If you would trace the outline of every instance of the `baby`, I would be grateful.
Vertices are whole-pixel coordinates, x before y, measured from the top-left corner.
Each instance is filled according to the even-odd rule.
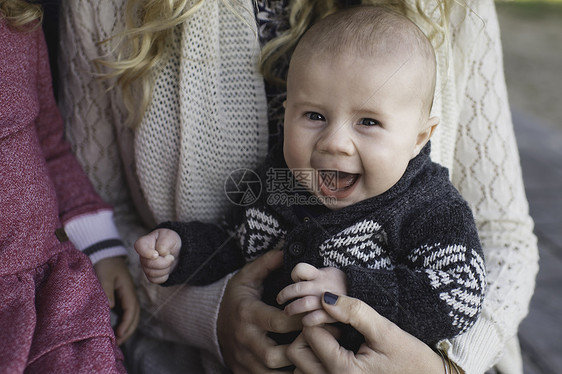
[[[196,285],[212,283],[269,250],[280,247],[284,253],[284,266],[265,281],[263,298],[266,303],[283,305],[288,314],[308,313],[319,322],[330,322],[321,308],[320,297],[324,291],[350,295],[364,301],[405,330],[431,345],[464,332],[475,322],[481,308],[485,286],[485,268],[480,244],[470,208],[450,182],[447,170],[431,161],[429,140],[440,120],[430,116],[435,87],[436,64],[433,48],[423,32],[407,18],[381,7],[355,7],[332,15],[318,22],[301,39],[293,54],[288,72],[283,148],[274,148],[258,174],[268,187],[255,203],[231,214],[220,226],[196,222],[167,222],[146,236],[140,238],[135,245],[146,275],[152,282],[170,285],[186,282]],[[283,181],[283,197],[271,188],[287,168],[291,179]],[[343,336],[345,346],[357,348],[362,341],[352,333]]]

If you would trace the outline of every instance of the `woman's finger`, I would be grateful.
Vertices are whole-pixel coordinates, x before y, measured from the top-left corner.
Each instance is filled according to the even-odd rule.
[[[239,359],[234,366],[230,368],[234,374],[288,374],[292,372],[289,370],[282,370],[274,368],[269,368],[262,363],[251,351],[244,350],[238,353],[238,357]],[[283,366],[289,366],[290,362],[287,360],[284,361],[288,363]]]
[[[385,332],[389,327],[390,322],[369,306],[362,301],[358,299],[345,296],[341,296],[335,295],[329,292],[325,292],[322,298],[323,309],[336,320],[352,326],[365,337],[367,345],[373,348],[385,338]]]
[[[286,354],[287,345],[276,345],[274,341],[262,335],[263,339],[256,339],[250,347],[253,355],[259,358],[258,362],[266,368],[271,369],[279,369],[292,365]]]
[[[310,374],[325,373],[326,371],[323,365],[318,359],[307,342],[304,335],[300,334],[287,349],[287,355],[291,361],[296,367],[295,373]]]
[[[286,347],[276,345],[274,341],[267,337],[267,331],[283,333],[300,329],[300,318],[294,318],[287,316],[284,312],[261,301],[261,291],[263,287],[263,282],[270,272],[281,266],[283,262],[283,252],[274,249],[245,266],[228,282],[221,304],[217,324],[217,332],[224,360],[235,373],[267,373],[269,369],[275,367],[279,368],[287,366],[291,363],[285,355]]]
[[[319,327],[304,327],[303,333],[312,349],[320,361],[334,373],[347,372],[355,368],[355,372],[368,373],[386,373],[390,374],[399,373],[434,373],[442,368],[441,358],[431,348],[378,313],[372,308],[360,300],[345,296],[339,296],[326,292],[322,300],[324,310],[337,320],[352,326],[365,337],[365,343],[360,346],[357,356],[334,343],[334,339],[327,334],[326,330]]]
[[[272,250],[259,257],[253,261],[245,265],[236,276],[237,282],[251,286],[256,289],[261,289],[263,286],[263,282],[272,271],[280,267],[283,263],[283,251]]]
[[[243,367],[246,373],[264,373],[271,369],[276,369],[285,367],[291,364],[286,355],[286,350],[287,346],[283,345],[277,345],[272,339],[267,336],[265,331],[254,325],[244,327],[244,330],[237,330],[238,334],[235,338],[238,344],[238,349],[236,355],[236,360],[233,361],[234,367]]]
[[[302,318],[302,322],[303,326],[314,326],[324,324],[328,324],[332,323],[337,322],[334,318],[330,316],[327,312],[322,309],[318,309],[311,312],[307,314]]]
[[[301,316],[289,316],[283,311],[275,307],[270,306],[258,300],[248,306],[248,312],[251,311],[251,315],[247,319],[248,322],[253,323],[265,331],[280,333],[286,333],[299,330],[302,328],[301,320]]]
[[[328,368],[330,373],[334,373],[345,372],[344,368],[348,369],[355,366],[349,363],[353,362],[355,357],[353,352],[347,350],[340,345],[333,334],[322,326],[312,326],[310,327],[304,327],[302,332],[312,351],[319,361],[323,363]]]

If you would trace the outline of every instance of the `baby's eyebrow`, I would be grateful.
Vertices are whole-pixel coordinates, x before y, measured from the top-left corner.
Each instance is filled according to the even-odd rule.
[[[294,99],[288,99],[287,101],[288,103],[291,102],[299,106],[303,106],[314,107],[318,108],[322,106],[321,105],[320,103],[311,101],[306,98],[303,98],[302,100],[298,98]]]

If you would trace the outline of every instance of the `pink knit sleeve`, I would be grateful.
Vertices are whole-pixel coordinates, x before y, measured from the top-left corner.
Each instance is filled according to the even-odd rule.
[[[54,99],[46,45],[42,32],[38,28],[36,32],[37,56],[37,91],[39,106],[39,112],[35,126],[51,179],[54,185],[59,206],[59,215],[70,239],[78,249],[85,252],[95,262],[103,258],[127,254],[113,224],[111,207],[103,201],[94,189],[71,150],[70,144],[64,139],[62,118]]]
[[[37,94],[40,107],[38,116],[35,125],[48,168],[51,179],[54,183],[59,205],[59,211],[62,223],[78,215],[109,208],[94,191],[87,177],[80,167],[63,135],[63,122],[53,96],[51,77],[46,46],[42,32],[36,32],[37,36]]]

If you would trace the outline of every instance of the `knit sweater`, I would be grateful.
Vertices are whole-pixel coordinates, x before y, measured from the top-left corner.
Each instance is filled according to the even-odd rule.
[[[26,220],[27,215],[40,207],[31,208],[35,203],[45,207],[52,206],[47,212],[57,205],[52,205],[54,201],[58,203],[57,220],[48,213],[41,219],[55,224],[60,219],[59,225],[77,248],[89,255],[93,263],[107,257],[122,256],[127,254],[113,221],[113,213],[110,206],[99,198],[63,136],[62,119],[53,98],[49,66],[42,34],[34,33],[32,38],[28,37],[33,44],[34,51],[39,51],[38,55],[34,56],[19,54],[21,49],[28,51],[26,44],[21,42],[22,35],[8,43],[8,39],[2,39],[2,79],[0,83],[2,90],[2,105],[0,112],[2,123],[1,133],[5,136],[25,128],[28,131],[36,131],[46,162],[48,173],[39,178],[30,176],[30,181],[23,178],[9,179],[5,168],[2,172],[2,182],[9,184],[16,195],[13,200],[6,199],[2,203],[20,207],[13,210],[13,218],[32,226],[35,219]],[[55,200],[51,200],[50,194],[40,190],[45,188],[45,183],[54,183]],[[5,261],[24,266],[25,262],[14,257]],[[3,24],[3,38],[13,37]],[[27,154],[28,150],[19,145],[18,149],[21,154]],[[39,237],[45,233],[40,230],[32,235]],[[26,76],[19,73],[22,68],[31,75]],[[9,212],[6,206],[2,205],[2,212]],[[15,152],[10,158],[14,159],[18,157]],[[7,224],[6,218],[2,218],[2,223]],[[37,222],[43,229],[50,229]],[[3,234],[9,230],[2,230]]]
[[[0,108],[0,138],[2,142],[2,157],[0,173],[0,222],[1,228],[0,275],[32,267],[43,262],[53,254],[47,249],[59,240],[55,236],[55,230],[64,227],[75,245],[92,256],[94,262],[105,255],[126,254],[111,220],[112,215],[110,207],[97,195],[73,154],[69,145],[64,139],[62,121],[53,97],[47,54],[42,33],[12,32],[3,21],[0,38],[0,97],[2,104]],[[29,247],[35,254],[20,251],[21,247]],[[37,211],[45,212],[38,216]]]
[[[485,289],[485,271],[482,253],[471,210],[449,181],[446,169],[429,160],[429,144],[410,162],[405,173],[393,187],[382,194],[338,210],[314,214],[304,205],[289,206],[288,201],[299,201],[297,194],[309,201],[311,196],[294,189],[285,190],[286,199],[272,199],[277,193],[264,186],[258,200],[244,209],[240,214],[231,215],[223,227],[199,222],[167,222],[158,226],[175,230],[180,234],[182,244],[178,265],[165,285],[184,283],[202,285],[213,283],[243,264],[281,245],[284,252],[284,264],[281,272],[274,272],[266,281],[263,293],[265,301],[279,307],[275,300],[278,292],[291,283],[291,272],[297,263],[306,262],[318,268],[335,267],[345,271],[349,295],[365,301],[381,314],[423,341],[432,346],[442,339],[451,338],[465,331],[474,324],[479,313]],[[279,146],[268,162],[261,169],[260,180],[264,184],[276,175],[272,171],[287,170]],[[361,341],[345,342],[356,349]],[[294,180],[288,180],[287,186],[298,186]]]
[[[432,160],[448,168],[452,182],[472,208],[486,261],[488,288],[480,316],[475,325],[459,337],[441,342],[441,347],[469,374],[481,374],[500,359],[507,341],[516,335],[518,325],[527,312],[538,266],[538,251],[525,195],[505,85],[497,18],[492,0],[468,1],[468,9],[454,2],[449,26],[451,37],[437,48],[438,80],[433,114],[440,117],[440,124],[432,138]],[[163,130],[159,138],[134,141],[134,132],[124,127],[124,109],[117,89],[106,94],[109,82],[100,81],[91,73],[97,70],[92,59],[113,53],[110,44],[96,44],[123,29],[123,0],[110,0],[100,3],[94,0],[63,1],[61,16],[61,39],[66,48],[61,51],[62,108],[67,124],[67,135],[78,157],[98,192],[115,207],[116,222],[129,247],[158,220],[199,220],[216,223],[229,204],[221,189],[210,192],[206,186],[193,187],[193,194],[202,198],[192,200],[198,208],[187,206],[172,193],[174,211],[157,216],[142,198],[143,188],[135,171],[135,152],[143,152],[156,169],[169,165],[156,157],[168,144],[175,137]],[[174,295],[175,302],[164,302],[177,289],[150,286],[143,278],[136,254],[131,250],[132,269],[143,292],[143,308],[150,310],[157,304],[160,318],[151,319],[152,334],[163,339],[174,340],[210,351],[217,359],[221,357],[215,329],[219,305],[227,278],[206,287],[185,287]],[[198,83],[199,78],[180,73],[178,65],[187,55],[189,45],[177,45],[174,49],[181,60],[175,60],[166,76],[163,72],[155,87],[162,92],[174,92],[176,81],[188,87],[191,79]],[[286,23],[288,13],[280,0],[258,1],[262,7],[258,16],[261,21],[260,33]],[[222,186],[225,180],[212,173],[214,165],[184,156],[174,168],[187,178],[195,173],[203,173],[204,179]],[[189,96],[159,95],[168,113],[173,109],[188,110],[191,104]],[[223,159],[216,159],[215,150],[222,146],[211,141],[210,147],[198,148],[198,157],[221,163]],[[193,21],[214,30],[224,9]],[[259,163],[261,156],[249,153],[239,166],[252,169]],[[218,55],[219,37],[213,32],[213,40],[202,39],[215,48],[217,58],[228,61],[232,56]],[[229,88],[231,97],[249,95],[240,85]],[[180,28],[181,41],[189,41],[190,29]],[[184,123],[173,122],[178,129],[195,129]],[[225,126],[213,129],[215,136],[221,138]],[[221,212],[210,210],[209,199],[213,201],[212,207],[222,206]],[[510,356],[506,363],[517,364],[518,356]],[[247,149],[254,149],[244,141],[236,141]],[[521,372],[521,368],[511,366],[511,373]],[[210,7],[216,1],[205,1]],[[252,5],[245,3],[251,14]],[[236,27],[221,28],[225,32]],[[248,25],[239,25],[241,31]]]
[[[81,243],[88,245],[101,238],[95,233],[111,215],[111,211],[95,192],[64,139],[62,121],[53,97],[47,52],[41,29],[14,31],[0,16],[0,290],[0,371],[14,373],[28,371],[81,372],[125,372],[110,324],[108,302],[88,258],[74,248],[60,229],[69,225],[78,227],[89,224],[92,230]],[[114,242],[105,243],[101,242],[95,247],[103,252],[112,251],[116,246]]]

